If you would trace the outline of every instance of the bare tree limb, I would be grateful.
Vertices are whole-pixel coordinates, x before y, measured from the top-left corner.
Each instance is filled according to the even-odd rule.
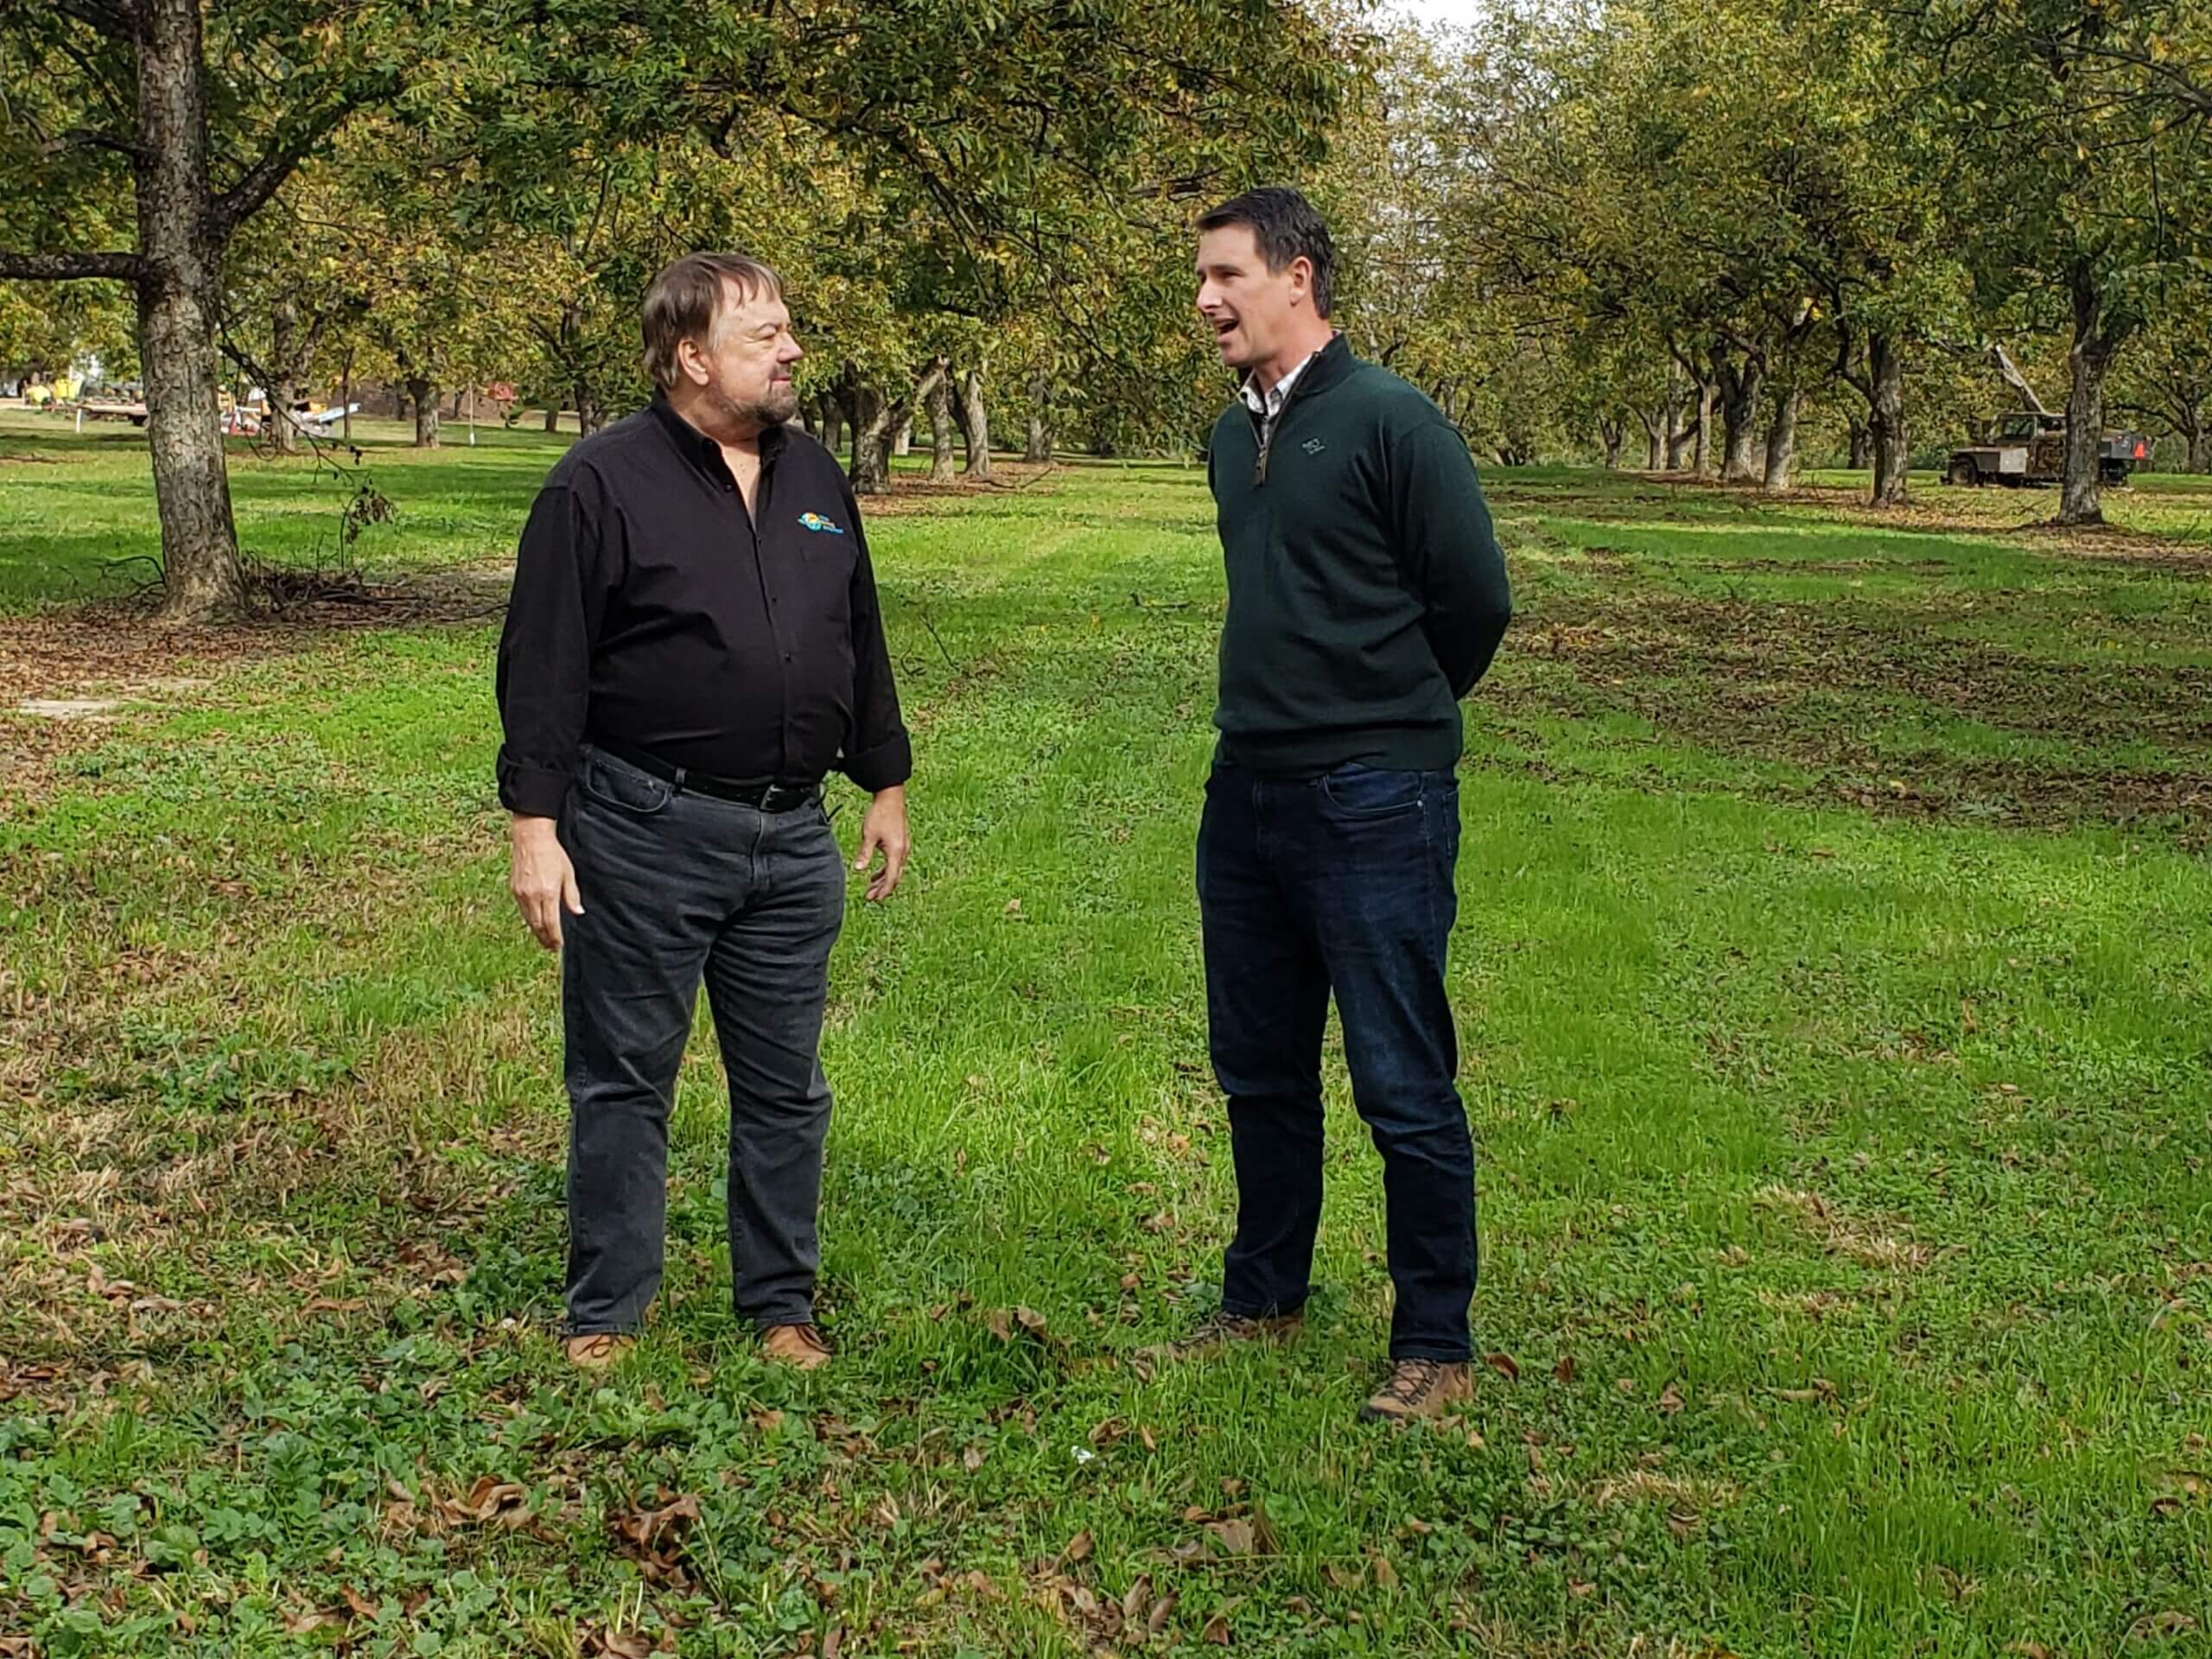
[[[0,252],[0,279],[32,281],[99,279],[137,282],[143,268],[139,254],[126,251],[28,252]]]

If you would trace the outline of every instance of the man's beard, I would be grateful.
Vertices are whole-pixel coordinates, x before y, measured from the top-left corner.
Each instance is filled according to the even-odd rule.
[[[795,418],[798,412],[798,401],[794,385],[788,380],[773,386],[760,398],[740,398],[715,388],[711,394],[711,401],[725,419],[737,425],[761,428],[786,423]]]

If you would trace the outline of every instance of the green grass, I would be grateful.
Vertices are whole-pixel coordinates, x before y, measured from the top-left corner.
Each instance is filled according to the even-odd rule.
[[[100,613],[0,623],[0,658],[17,694],[118,697],[105,724],[4,717],[0,745],[27,757],[0,834],[0,1629],[51,1653],[584,1655],[635,1630],[684,1654],[1077,1654],[1172,1592],[1155,1648],[1287,1654],[2175,1654],[2205,1651],[2212,1535],[2212,986],[2203,784],[2212,756],[2212,498],[2162,480],[2118,504],[2135,534],[2073,542],[2017,531],[2037,501],[1928,491],[1909,519],[1557,469],[1491,480],[1523,611],[1471,715],[1462,911],[1452,969],[1484,1205],[1479,1399],[1461,1422],[1398,1433],[1353,1422],[1387,1330],[1378,1168],[1332,1062],[1330,1199],[1314,1325],[1298,1347],[1143,1379],[1128,1360],[1205,1307],[1233,1204],[1224,1117],[1208,1075],[1190,866],[1221,594],[1202,474],[1108,465],[974,499],[906,499],[872,526],[918,751],[915,870],[890,906],[856,911],[836,963],[825,1058],[840,1097],[824,1205],[825,1304],[842,1357],[807,1381],[762,1370],[729,1314],[718,1183],[723,1106],[710,1043],[694,1046],[677,1106],[667,1287],[639,1359],[600,1383],[567,1375],[552,1344],[562,1250],[556,979],[504,896],[486,622],[257,632],[245,652],[194,638],[175,662]],[[98,590],[103,560],[151,548],[143,458],[125,440],[17,435],[0,435],[0,590],[18,610]],[[373,479],[400,508],[359,550],[376,572],[499,564],[552,448],[537,434],[424,456],[372,445]],[[323,557],[346,492],[298,464],[241,460],[235,481],[245,545],[293,562]],[[644,1560],[612,1522],[688,1494],[699,1508]]]

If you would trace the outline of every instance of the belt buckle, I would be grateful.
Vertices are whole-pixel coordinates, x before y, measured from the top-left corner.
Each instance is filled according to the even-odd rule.
[[[804,792],[800,786],[778,783],[770,785],[762,798],[762,810],[772,814],[779,814],[791,810],[803,803]]]

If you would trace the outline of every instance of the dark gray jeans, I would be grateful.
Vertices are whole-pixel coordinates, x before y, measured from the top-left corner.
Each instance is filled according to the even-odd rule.
[[[662,1280],[668,1129],[677,1077],[703,976],[730,1089],[728,1222],[739,1317],[761,1326],[810,1321],[818,1258],[817,1224],[823,1148],[833,1101],[818,1058],[829,958],[844,918],[845,876],[836,838],[818,804],[777,815],[685,791],[605,753],[588,748],[559,829],[575,871],[583,915],[563,918],[565,1077],[572,1112],[568,1183],[570,1244],[566,1301],[571,1334],[636,1331]]]

